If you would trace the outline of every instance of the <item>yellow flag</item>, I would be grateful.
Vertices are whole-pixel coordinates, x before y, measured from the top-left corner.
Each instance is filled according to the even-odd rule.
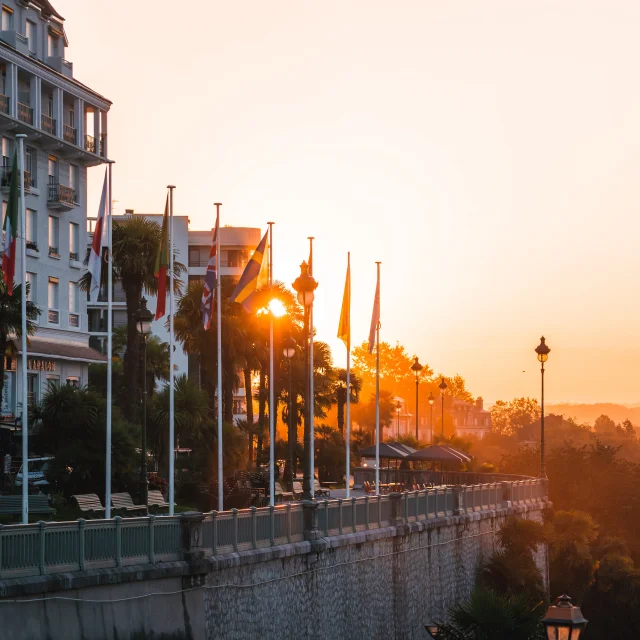
[[[350,323],[350,310],[351,294],[350,271],[350,254],[348,254],[348,262],[345,286],[338,332],[338,337],[345,342],[345,343],[349,350],[351,342]]]

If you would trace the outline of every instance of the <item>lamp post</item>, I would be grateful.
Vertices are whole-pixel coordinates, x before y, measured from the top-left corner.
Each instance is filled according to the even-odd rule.
[[[540,344],[536,348],[537,357],[541,364],[541,429],[540,452],[541,456],[540,477],[542,478],[546,478],[545,455],[545,442],[544,419],[544,365],[547,360],[550,349],[546,344],[544,336],[542,336]]]
[[[303,261],[301,265],[301,274],[294,282],[292,286],[297,293],[298,302],[304,307],[304,340],[305,362],[305,411],[304,434],[304,453],[305,461],[303,477],[303,490],[302,499],[311,500],[311,486],[314,462],[311,458],[311,439],[310,408],[314,398],[310,398],[310,378],[309,363],[310,359],[309,348],[309,336],[310,332],[309,323],[310,312],[313,306],[314,292],[318,285],[314,278],[310,275],[307,263]]]
[[[442,414],[441,434],[444,438],[444,398],[447,387],[444,377],[442,377],[441,382],[439,386],[441,394]]]
[[[296,352],[297,344],[293,338],[290,336],[283,341],[283,355],[288,361],[289,386],[288,391],[289,433],[288,437],[289,453],[290,487],[292,487],[293,480],[295,477],[295,469],[294,465],[295,457],[295,448],[296,442],[293,436],[294,432],[293,421],[292,382],[292,359]]]
[[[415,373],[416,393],[416,408],[415,419],[416,423],[415,428],[415,436],[417,441],[419,438],[419,379],[419,374],[423,367],[419,362],[419,360],[417,356],[414,357],[414,362],[411,368]]]
[[[153,315],[147,308],[147,300],[143,297],[140,301],[140,307],[136,313],[136,328],[142,340],[143,348],[143,407],[141,455],[140,484],[140,501],[144,504],[148,512],[148,488],[147,465],[146,425],[147,413],[147,338],[151,330],[151,324],[153,319]]]
[[[435,400],[435,399],[432,392],[431,391],[428,398],[428,402],[430,406],[430,437],[431,445],[433,442],[433,407]]]
[[[400,435],[400,418],[401,404],[398,400],[396,405],[397,419],[397,436],[399,439]]]
[[[571,598],[565,594],[559,597],[554,604],[550,606],[542,622],[543,622],[548,640],[578,640],[586,627],[588,622],[583,616],[579,607],[571,604]]]
[[[438,635],[439,631],[439,624],[434,622],[432,622],[425,625],[425,629],[429,635],[433,640],[437,640]]]

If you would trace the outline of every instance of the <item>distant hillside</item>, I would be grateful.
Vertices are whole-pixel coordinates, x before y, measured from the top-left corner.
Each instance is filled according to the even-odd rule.
[[[545,405],[545,412],[563,415],[567,418],[574,418],[580,423],[587,423],[592,424],[600,415],[604,414],[610,417],[614,422],[619,423],[623,422],[627,418],[636,426],[640,426],[640,405],[625,405],[610,403],[582,404],[560,403]]]

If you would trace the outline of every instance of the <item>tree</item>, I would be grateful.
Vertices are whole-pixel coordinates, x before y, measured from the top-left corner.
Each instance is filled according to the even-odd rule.
[[[474,396],[466,389],[466,381],[458,374],[456,374],[452,377],[448,377],[441,374],[436,375],[438,376],[434,376],[434,380],[440,382],[443,377],[446,384],[447,384],[446,395],[453,397],[468,403],[474,403]]]
[[[380,342],[380,378],[386,382],[388,387],[404,380],[410,380],[414,375],[411,369],[414,360],[407,353],[404,347],[398,342],[393,346],[386,342]],[[376,368],[376,353],[369,353],[368,341],[366,341],[353,349],[352,368],[364,381],[369,382],[375,380]],[[426,378],[432,372],[426,365],[420,375]]]
[[[616,425],[614,421],[606,415],[602,413],[596,420],[594,424],[594,431],[597,433],[614,433],[616,430]]]
[[[368,433],[370,442],[372,442],[375,435],[375,423],[376,401],[375,394],[372,394],[368,402],[359,404],[354,407],[353,414],[353,420]],[[393,394],[386,390],[380,390],[379,416],[381,431],[381,442],[383,439],[382,428],[391,426],[396,409]]]
[[[634,438],[636,437],[636,430],[634,426],[628,418],[622,423],[622,425],[625,435]]]
[[[496,432],[508,435],[512,435],[540,419],[541,412],[537,400],[527,397],[516,398],[509,402],[498,400],[490,410],[493,428]]]
[[[338,428],[344,439],[345,435],[345,408],[347,400],[347,370],[342,368],[337,370],[336,375],[336,382],[334,388],[334,396],[333,400],[337,407],[337,418]],[[351,372],[350,379],[350,390],[349,395],[351,404],[354,405],[358,404],[362,387],[362,381],[356,373]]]
[[[13,284],[13,295],[8,295],[7,288],[4,278],[4,273],[0,270],[0,399],[3,393],[5,370],[5,356],[14,356],[16,352],[9,337],[14,335],[18,341],[22,339],[22,284]],[[36,322],[42,311],[32,302],[27,300],[26,308],[27,314],[27,336],[32,335],[36,332],[37,326]],[[27,297],[31,286],[27,282]]]

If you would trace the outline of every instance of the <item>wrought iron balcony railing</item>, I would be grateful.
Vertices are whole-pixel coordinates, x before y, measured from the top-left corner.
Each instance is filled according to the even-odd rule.
[[[12,171],[9,165],[4,165],[1,170],[0,183],[0,187],[5,189],[9,188],[11,184]],[[25,191],[30,191],[32,186],[36,186],[32,184],[31,175],[28,171],[24,170],[24,185]]]
[[[56,120],[53,118],[45,114],[41,114],[41,126],[42,130],[52,135],[56,135]]]
[[[49,257],[53,257],[58,258],[60,257],[58,247],[50,246],[49,245],[49,249],[48,253]]]
[[[70,187],[54,182],[50,182],[48,186],[48,204],[56,206],[58,205],[62,205],[70,208],[74,206],[75,200],[75,190]]]
[[[73,261],[79,261],[79,254],[76,252],[70,252],[69,257],[70,260]]]
[[[0,94],[0,112],[7,114],[9,114],[9,97],[3,94]]]
[[[26,245],[26,249],[28,250],[39,251],[37,243],[35,241],[31,241],[27,240]]]
[[[85,150],[89,152],[94,153],[96,152],[96,147],[95,138],[89,135],[85,134]]]
[[[102,157],[106,157],[105,153],[106,147],[107,135],[101,132],[100,137],[100,154]]]
[[[73,144],[77,144],[77,129],[69,125],[65,124],[63,128],[63,134],[64,140]]]
[[[29,106],[22,103],[18,102],[18,119],[28,124],[33,125],[33,108]]]

